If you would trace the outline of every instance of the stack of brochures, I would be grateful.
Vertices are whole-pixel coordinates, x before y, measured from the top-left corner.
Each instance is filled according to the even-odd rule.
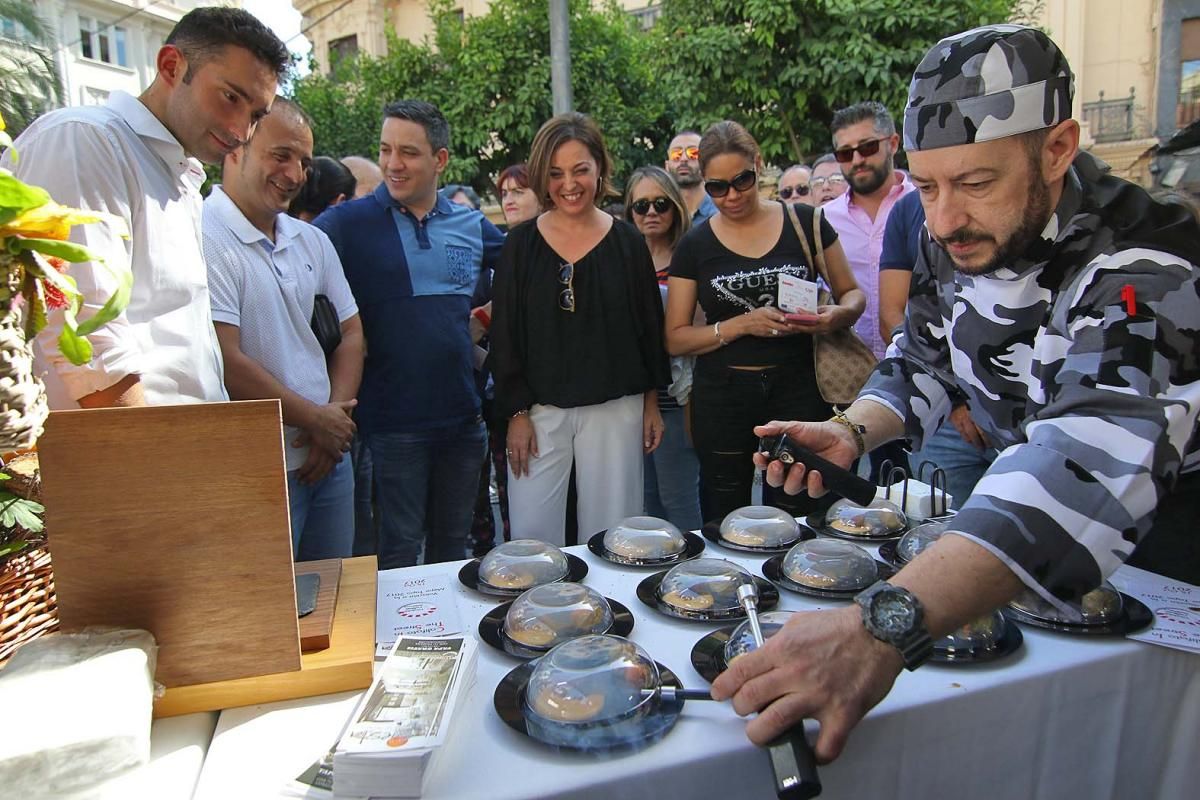
[[[427,778],[454,728],[455,715],[474,681],[476,670],[476,645],[472,638],[428,638],[400,636],[333,750],[333,789],[337,797],[420,798]]]

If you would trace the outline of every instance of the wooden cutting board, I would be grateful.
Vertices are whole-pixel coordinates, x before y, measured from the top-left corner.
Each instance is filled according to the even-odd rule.
[[[341,575],[342,559],[327,559],[296,563],[294,570],[296,577],[305,574],[317,574],[320,578],[316,607],[313,611],[299,619],[300,640],[302,653],[307,653],[328,648],[330,644],[339,582]]]
[[[46,519],[62,630],[76,630],[93,624],[149,629],[159,644],[156,680],[167,688],[297,670],[301,664],[279,402],[244,402],[52,412],[39,445]]]

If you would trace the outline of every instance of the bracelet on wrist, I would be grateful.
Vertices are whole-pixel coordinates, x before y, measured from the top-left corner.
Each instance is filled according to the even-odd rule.
[[[491,319],[486,310],[482,306],[473,310],[472,314],[481,324],[485,330],[490,329]]]
[[[866,451],[865,435],[866,431],[865,427],[854,422],[841,410],[835,406],[833,407],[834,415],[828,421],[837,423],[849,430],[853,437],[857,451],[857,456],[860,457],[864,455]]]
[[[510,419],[514,419],[518,417],[525,416],[529,416],[529,409],[525,409],[514,412],[510,417]]]
[[[714,335],[721,347],[726,346],[729,342],[721,335],[720,328],[721,322],[719,321],[714,324],[713,329]]]

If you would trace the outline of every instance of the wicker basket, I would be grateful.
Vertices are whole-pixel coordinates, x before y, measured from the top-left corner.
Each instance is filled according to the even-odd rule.
[[[29,551],[17,554],[0,564],[0,666],[7,660],[19,646],[39,636],[58,629],[58,620],[50,553],[42,546]]]

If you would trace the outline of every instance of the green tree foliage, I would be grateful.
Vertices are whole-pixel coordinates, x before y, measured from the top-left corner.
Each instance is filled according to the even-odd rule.
[[[668,115],[682,126],[698,129],[726,117],[743,123],[759,141],[765,161],[786,165],[830,150],[829,122],[837,109],[862,100],[877,100],[885,104],[899,122],[913,69],[932,43],[945,36],[971,27],[1008,20],[1018,2],[1011,0],[714,0],[663,0],[663,13],[652,32],[655,66]]]
[[[53,34],[37,13],[33,3],[23,0],[0,0],[0,18],[14,24],[18,33],[16,39],[6,39],[0,46],[0,112],[13,139],[42,112],[63,103],[63,91],[53,56],[55,44]]]
[[[462,20],[454,13],[449,0],[436,0],[431,6],[436,28],[433,40],[420,46],[392,38],[387,56],[378,59],[366,57],[337,65],[332,76],[313,74],[294,83],[293,96],[313,118],[316,152],[336,156],[355,154],[370,156],[376,152],[383,104],[402,97],[422,98],[438,105],[450,122],[452,133],[451,160],[445,175],[446,182],[469,183],[488,191],[492,177],[507,165],[525,160],[537,128],[552,115],[548,15],[545,0],[496,0],[485,15]],[[596,118],[604,132],[619,175],[657,157],[671,128],[663,113],[663,95],[652,78],[649,38],[640,33],[631,17],[612,4],[598,8],[586,0],[570,0],[574,107]]]

